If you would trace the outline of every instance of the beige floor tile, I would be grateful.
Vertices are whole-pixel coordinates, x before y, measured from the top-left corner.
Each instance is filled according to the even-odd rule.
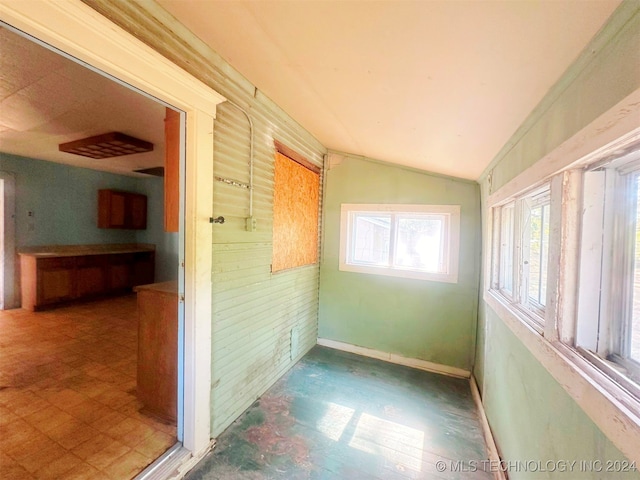
[[[157,458],[161,455],[176,442],[175,436],[168,435],[157,431],[153,435],[146,437],[143,441],[136,445],[135,450],[149,458]]]
[[[83,401],[87,400],[87,397],[73,390],[69,389],[64,389],[52,395],[48,398],[49,403],[62,409],[65,410],[65,407],[71,407],[83,402]]]
[[[3,446],[2,450],[6,451],[9,444],[19,444],[26,443],[31,435],[38,434],[38,431],[28,423],[22,419],[18,419],[4,426],[0,430],[0,446]]]
[[[152,462],[152,461],[140,453],[134,451],[130,451],[104,468],[104,472],[111,478],[115,480],[119,480],[131,478],[138,472],[139,472]]]
[[[15,463],[3,467],[1,471],[2,477],[6,479],[17,480],[31,480],[36,478],[32,475],[20,465]]]
[[[73,420],[73,417],[55,406],[49,405],[48,407],[25,417],[24,420],[40,431],[46,432],[59,427],[72,420]]]
[[[112,441],[110,444],[95,454],[88,456],[85,461],[99,470],[103,470],[107,466],[121,457],[125,454],[131,451],[129,447],[117,441]]]
[[[136,422],[137,424],[135,428],[134,428],[126,434],[122,436],[120,440],[129,447],[134,448],[143,441],[147,438],[155,434],[159,433],[155,429],[148,425],[140,422]]]
[[[82,463],[82,461],[77,457],[68,453],[63,456],[55,459],[45,466],[34,473],[34,477],[40,480],[59,480],[63,478],[68,471]]]
[[[106,474],[101,473],[100,471],[88,464],[84,463],[81,463],[76,466],[64,474],[64,480],[93,480],[99,478],[99,474],[106,478]]]
[[[3,451],[18,461],[20,456],[26,453],[31,454],[41,448],[44,448],[50,444],[56,444],[51,439],[44,434],[38,431],[32,433],[22,441],[14,441],[4,446]]]
[[[65,448],[70,450],[84,442],[98,435],[98,431],[92,427],[75,419],[47,432],[47,435]]]
[[[112,427],[108,429],[104,432],[113,438],[123,439],[123,438],[135,429],[140,428],[146,427],[148,426],[139,421],[129,417],[127,417]]]
[[[135,295],[34,313],[20,310],[0,311],[0,349],[0,380],[11,387],[0,390],[0,478],[100,479],[111,478],[123,472],[130,472],[126,478],[133,476],[175,443],[175,426],[166,425],[138,412],[141,406],[135,397],[137,348],[136,304]],[[101,470],[109,465],[111,477]],[[121,465],[115,461],[122,458]]]
[[[94,428],[101,432],[106,432],[127,418],[127,416],[121,413],[111,409],[111,412],[89,423],[94,427]]]
[[[17,462],[28,471],[33,473],[45,467],[54,461],[65,456],[69,452],[51,439],[46,438],[46,441],[31,442],[23,446],[21,450],[12,453]]]
[[[72,452],[81,459],[85,460],[89,457],[98,453],[103,450],[115,441],[112,438],[106,435],[98,433],[94,438],[89,439],[73,448]]]
[[[0,428],[14,421],[19,419],[21,417],[19,417],[10,410],[3,406],[4,407],[0,407]]]

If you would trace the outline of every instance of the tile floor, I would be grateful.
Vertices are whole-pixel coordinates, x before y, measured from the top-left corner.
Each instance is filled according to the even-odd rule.
[[[140,406],[135,396],[136,380],[137,333],[136,295],[121,297],[33,313],[22,310],[0,311],[0,477],[4,479],[111,479],[124,480],[133,477],[175,443],[175,427],[161,423],[138,412]]]
[[[481,468],[488,459],[482,430],[468,381],[417,370],[321,347],[315,347],[217,439],[217,447],[187,476],[186,480],[257,480],[270,479],[295,480],[301,479],[346,480],[468,479],[489,480],[493,477]]]

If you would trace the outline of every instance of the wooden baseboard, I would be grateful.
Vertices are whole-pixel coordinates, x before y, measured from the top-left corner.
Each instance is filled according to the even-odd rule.
[[[400,355],[376,350],[328,339],[318,338],[317,344],[323,346],[376,359],[382,360],[388,362],[431,372],[459,378],[470,378],[470,372],[466,370],[455,367],[439,364],[419,359],[404,357]]]
[[[507,480],[506,473],[501,468],[497,468],[500,464],[501,459],[492,432],[488,423],[475,377],[471,374],[470,379],[470,386],[473,398],[476,404],[487,448],[487,453],[492,466],[497,467],[493,471],[494,480]]]

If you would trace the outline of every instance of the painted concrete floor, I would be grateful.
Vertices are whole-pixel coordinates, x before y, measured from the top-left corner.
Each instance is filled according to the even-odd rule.
[[[485,444],[475,405],[467,381],[399,366],[322,347],[315,347],[262,397],[219,437],[215,450],[202,460],[186,478],[190,480],[221,479],[378,479],[385,480],[426,479],[491,479],[490,473],[474,470],[472,461],[487,460]]]
[[[29,312],[21,309],[0,311],[0,478],[15,480],[43,479],[68,480],[124,480],[133,477],[175,443],[175,427],[164,424],[139,412],[141,406],[136,397],[137,326],[136,297],[131,295],[58,308],[42,312]]]

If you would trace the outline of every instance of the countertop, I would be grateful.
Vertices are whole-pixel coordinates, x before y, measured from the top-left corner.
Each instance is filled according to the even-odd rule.
[[[66,257],[94,255],[117,254],[145,252],[155,251],[155,246],[151,244],[96,244],[94,245],[56,245],[42,246],[26,247],[19,249],[19,255],[28,256],[39,258]]]
[[[178,291],[177,281],[165,281],[167,282],[154,283],[154,284],[141,285],[134,287],[134,292],[147,291],[153,291],[162,293],[171,294],[177,295]]]

